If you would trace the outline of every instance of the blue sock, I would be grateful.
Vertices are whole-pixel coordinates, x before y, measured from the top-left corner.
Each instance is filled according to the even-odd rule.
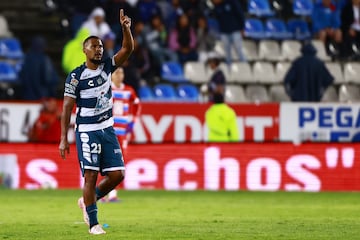
[[[104,193],[100,191],[98,187],[97,186],[95,190],[96,192],[96,200],[98,200],[104,197],[106,194],[104,194]]]
[[[95,203],[91,205],[86,207],[86,211],[88,215],[89,219],[90,229],[93,226],[98,224],[97,213],[97,207],[96,203]]]

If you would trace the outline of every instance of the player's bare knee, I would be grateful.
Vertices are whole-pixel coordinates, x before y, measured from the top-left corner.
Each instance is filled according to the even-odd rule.
[[[118,184],[122,182],[125,176],[124,171],[114,171],[116,172],[112,172],[110,178],[111,176],[111,180],[115,183]]]

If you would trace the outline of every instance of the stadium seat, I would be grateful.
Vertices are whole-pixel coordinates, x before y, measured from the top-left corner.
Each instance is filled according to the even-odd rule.
[[[268,62],[255,62],[252,69],[253,69],[253,75],[256,82],[258,82],[266,84],[270,84],[278,82],[276,80],[274,68],[272,64]]]
[[[160,101],[173,101],[177,100],[177,96],[176,92],[174,88],[171,84],[157,84],[153,87],[154,97],[155,95],[155,100]]]
[[[283,60],[292,61],[301,56],[301,51],[300,51],[302,46],[300,42],[295,40],[284,40],[286,41],[282,41],[280,46],[282,57],[283,55]]]
[[[16,72],[14,68],[9,63],[5,62],[0,62],[0,82],[16,82],[18,77]]]
[[[261,60],[272,61],[276,62],[279,61],[283,60],[283,56],[281,52],[280,46],[276,40],[261,40],[259,43],[259,57]]]
[[[248,3],[248,13],[259,17],[265,17],[274,16],[275,14],[275,12],[271,10],[270,4],[268,0],[249,0]]]
[[[226,88],[225,97],[225,101],[231,103],[235,103],[248,102],[248,101],[245,95],[245,92],[242,86],[236,85],[227,85]]]
[[[342,72],[341,64],[337,62],[326,62],[325,64],[330,73],[333,75],[334,79],[334,84],[338,84],[337,85],[346,83],[346,82],[343,71]]]
[[[322,102],[337,102],[339,101],[337,92],[335,87],[333,86],[329,86],[325,91],[323,94],[321,101]]]
[[[288,71],[291,66],[291,63],[289,62],[277,62],[275,66],[275,81],[281,83],[279,82],[283,82],[286,75]]]
[[[1,58],[12,59],[19,59],[23,58],[24,54],[21,47],[19,40],[15,38],[6,38],[4,39],[0,39],[0,56]]]
[[[190,82],[195,83],[202,83],[207,82],[209,78],[208,74],[206,70],[205,63],[201,62],[200,62],[188,61],[190,62],[186,62],[184,66],[184,74],[187,80],[188,79]]]
[[[11,31],[9,29],[7,20],[1,13],[0,16],[0,38],[4,38],[11,37],[13,35]]]
[[[177,94],[177,95],[180,101],[191,102],[198,102],[199,100],[199,92],[198,88],[194,85],[190,84],[181,84],[176,88]]]
[[[141,86],[138,91],[139,97],[141,100],[142,101],[153,101],[154,99],[154,94],[152,88],[146,85],[145,86]]]
[[[251,66],[249,63],[245,62],[235,62],[231,64],[231,66],[229,82],[233,82],[242,84],[246,83],[250,83],[254,82],[253,72],[252,71]]]
[[[359,84],[360,82],[360,63],[356,62],[346,62],[344,66],[344,77],[346,82],[349,83],[354,83]]]
[[[265,37],[265,33],[264,26],[261,20],[253,18],[249,18],[245,20],[245,31],[244,29],[245,35],[248,39],[249,38],[257,40],[264,39]]]
[[[189,81],[185,78],[184,73],[184,72],[180,63],[176,62],[166,62],[162,64],[161,71],[161,78],[167,81],[172,82],[186,82]]]
[[[301,19],[290,19],[287,23],[287,27],[289,32],[291,32],[294,39],[302,41],[311,38],[311,33],[308,24],[305,20]]]
[[[311,0],[294,0],[293,3],[293,12],[295,15],[302,16],[311,16],[313,8],[313,1]]]
[[[270,86],[269,91],[269,96],[271,101],[274,102],[289,102],[291,101],[289,96],[287,94],[283,85],[281,84],[278,84]]]
[[[265,23],[265,34],[267,38],[269,38],[279,40],[291,39],[292,37],[292,33],[288,31],[288,27],[287,29],[285,22],[281,19],[273,18],[269,19],[267,19]]]
[[[257,103],[264,102],[269,102],[270,100],[268,93],[265,86],[261,85],[248,85],[245,90],[245,95],[247,99],[251,102]]]
[[[340,86],[339,91],[339,101],[345,103],[360,102],[360,90],[359,86],[352,84],[344,84]]]
[[[245,56],[248,61],[255,61],[259,60],[258,47],[256,41],[248,39],[244,39],[243,42],[243,51]]]
[[[322,41],[318,40],[313,40],[315,39],[311,40],[311,42],[317,51],[317,57],[322,60],[325,61],[331,61],[331,59],[329,55],[327,54],[325,45]]]

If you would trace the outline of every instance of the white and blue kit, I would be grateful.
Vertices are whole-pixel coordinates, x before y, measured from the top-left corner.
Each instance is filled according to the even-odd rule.
[[[113,58],[108,58],[94,70],[89,69],[84,64],[73,70],[68,76],[65,83],[65,88],[64,95],[76,99],[76,143],[80,165],[83,174],[85,169],[100,171],[102,175],[109,171],[121,170],[125,169],[122,153],[113,127],[114,121],[112,115],[112,110],[113,102],[111,88],[111,74],[116,68]]]

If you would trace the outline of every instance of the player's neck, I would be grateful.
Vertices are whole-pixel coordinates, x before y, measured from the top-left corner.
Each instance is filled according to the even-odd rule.
[[[99,64],[92,63],[91,61],[87,60],[86,62],[86,66],[88,69],[95,70],[98,68]]]

